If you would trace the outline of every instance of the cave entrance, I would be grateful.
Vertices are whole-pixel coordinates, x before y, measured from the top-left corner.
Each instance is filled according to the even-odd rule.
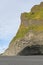
[[[41,48],[41,46],[39,45],[31,45],[33,46],[28,46],[24,48],[21,52],[20,52],[17,54],[23,56],[34,55],[42,55],[40,50]]]

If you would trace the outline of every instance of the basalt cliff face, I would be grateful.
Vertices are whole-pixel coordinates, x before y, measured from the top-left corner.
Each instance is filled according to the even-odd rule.
[[[38,5],[33,6],[30,12],[28,13],[26,12],[21,14],[21,24],[19,29],[16,35],[10,43],[9,48],[8,46],[8,50],[7,48],[6,51],[2,54],[0,55],[5,56],[19,56],[26,55],[24,56],[31,55],[43,55],[43,2],[42,2]]]

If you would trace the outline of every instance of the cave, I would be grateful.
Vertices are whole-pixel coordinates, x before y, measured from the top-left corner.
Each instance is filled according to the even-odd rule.
[[[43,53],[40,51],[43,50],[43,46],[37,45],[31,45],[33,46],[28,46],[23,49],[23,50],[18,53],[18,55],[23,56],[35,55],[43,55]]]

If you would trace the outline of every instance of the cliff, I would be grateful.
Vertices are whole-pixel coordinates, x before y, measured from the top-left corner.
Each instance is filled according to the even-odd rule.
[[[42,2],[38,5],[33,6],[30,12],[26,12],[22,13],[20,19],[21,17],[21,24],[19,29],[16,35],[10,43],[8,49],[6,49],[6,51],[1,55],[4,56],[6,55],[9,56],[24,55],[43,55],[43,2]]]

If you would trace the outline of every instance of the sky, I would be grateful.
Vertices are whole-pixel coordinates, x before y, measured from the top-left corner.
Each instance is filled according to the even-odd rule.
[[[10,42],[16,34],[19,28],[21,22],[20,15],[21,17],[21,13],[25,12],[29,12],[33,6],[40,3],[41,2],[43,2],[43,0],[0,0],[0,53],[3,53],[4,52],[6,48],[8,48]]]

